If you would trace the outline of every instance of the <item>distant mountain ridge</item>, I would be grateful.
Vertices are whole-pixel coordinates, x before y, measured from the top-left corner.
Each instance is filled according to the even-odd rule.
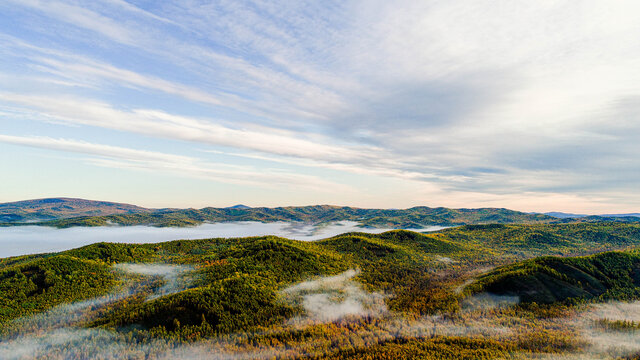
[[[56,227],[122,225],[149,225],[163,227],[174,227],[198,225],[205,222],[253,221],[264,222],[303,222],[316,224],[343,221],[355,221],[365,226],[383,228],[412,228],[416,229],[434,225],[443,226],[475,225],[480,224],[534,224],[576,222],[639,222],[639,217],[601,216],[567,217],[562,218],[538,213],[527,213],[501,208],[454,209],[441,207],[434,208],[421,206],[405,209],[371,209],[326,205],[278,207],[272,208],[260,207],[254,208],[244,205],[239,205],[223,208],[208,207],[200,209],[177,209],[173,208],[151,209],[128,204],[68,198],[50,198],[0,204],[0,226],[11,226],[29,224],[44,225]]]
[[[84,216],[103,216],[117,214],[151,213],[155,210],[149,209],[130,204],[72,198],[59,197],[61,198],[48,198],[28,200],[14,202],[0,203],[0,221],[5,222],[29,222],[54,220]]]
[[[640,217],[640,213],[627,213],[625,214],[604,214],[598,216],[607,217]]]
[[[636,217],[640,217],[640,213],[634,213],[612,214],[603,214],[595,215],[579,214],[559,212],[545,212],[544,215],[546,215],[562,219],[569,218],[579,218],[592,217],[613,218]]]
[[[563,219],[568,218],[577,218],[586,217],[590,215],[582,214],[567,213],[561,212],[546,212],[542,214],[554,217]]]
[[[206,222],[249,221],[270,222],[293,222],[324,223],[340,221],[356,221],[366,226],[392,228],[419,228],[432,225],[450,226],[472,224],[497,223],[534,223],[549,222],[555,218],[540,214],[531,214],[505,209],[492,208],[466,209],[432,208],[423,206],[406,209],[367,209],[326,205],[268,208],[264,207],[254,208],[244,205],[239,205],[223,208],[208,207],[201,209],[150,209],[127,204],[66,198],[50,198],[0,204],[0,221],[6,226],[28,223],[60,227],[83,226],[102,226],[112,224],[131,225],[178,226],[196,225]]]

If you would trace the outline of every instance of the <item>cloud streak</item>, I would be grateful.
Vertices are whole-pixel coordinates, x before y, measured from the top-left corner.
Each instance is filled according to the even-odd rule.
[[[0,135],[0,142],[46,149],[92,155],[97,156],[84,161],[97,166],[144,171],[160,171],[175,175],[201,179],[207,179],[222,182],[244,184],[263,187],[290,185],[323,192],[329,188],[340,188],[345,191],[350,191],[347,188],[316,177],[276,170],[266,171],[260,171],[248,166],[241,166],[222,163],[213,163],[192,157],[113,146],[66,139],[57,139],[45,137],[24,137],[4,135]]]
[[[153,109],[136,109],[128,111],[116,109],[108,104],[79,98],[53,99],[43,96],[35,96],[0,93],[0,99],[38,109],[46,117],[73,124],[93,126],[166,138],[198,142],[207,144],[254,150],[275,154],[333,161],[343,160],[355,157],[366,157],[365,153],[344,147],[319,143],[299,137],[295,133],[256,128],[252,129],[234,128],[206,120],[176,115]]]

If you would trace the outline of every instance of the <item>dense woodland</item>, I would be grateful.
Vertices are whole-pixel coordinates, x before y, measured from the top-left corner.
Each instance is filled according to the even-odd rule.
[[[269,236],[233,239],[184,240],[153,244],[122,244],[100,243],[58,253],[0,259],[0,355],[17,354],[20,338],[43,339],[61,329],[83,334],[80,344],[77,335],[61,345],[49,345],[13,358],[71,358],[102,357],[95,348],[118,352],[124,358],[207,358],[215,354],[240,354],[247,358],[407,359],[528,358],[535,354],[589,354],[596,338],[590,331],[598,331],[597,335],[622,333],[634,336],[639,319],[611,319],[597,315],[585,323],[590,305],[615,300],[633,301],[640,296],[640,224],[616,222],[586,223],[514,225],[468,225],[425,234],[400,230],[378,234],[350,233],[315,242],[303,242]],[[131,272],[125,269],[163,263],[181,269],[179,273]],[[313,306],[338,312],[354,302],[363,305],[334,318],[322,318],[322,311],[314,315]],[[598,354],[604,357],[634,356],[634,351],[598,348]]]

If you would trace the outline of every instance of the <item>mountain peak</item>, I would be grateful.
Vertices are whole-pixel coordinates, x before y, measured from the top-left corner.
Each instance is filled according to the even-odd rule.
[[[249,209],[252,207],[241,204],[239,204],[225,208],[228,209]]]

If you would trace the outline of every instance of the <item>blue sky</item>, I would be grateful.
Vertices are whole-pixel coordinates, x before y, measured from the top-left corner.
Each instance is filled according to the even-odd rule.
[[[331,204],[367,207],[400,208],[419,205],[459,207],[505,207],[528,211],[567,211],[591,213],[640,211],[640,5],[635,1],[462,1],[294,1],[76,1],[0,0],[0,160],[3,170],[0,202],[59,195],[126,202],[153,207],[226,206],[241,203],[256,206]]]

